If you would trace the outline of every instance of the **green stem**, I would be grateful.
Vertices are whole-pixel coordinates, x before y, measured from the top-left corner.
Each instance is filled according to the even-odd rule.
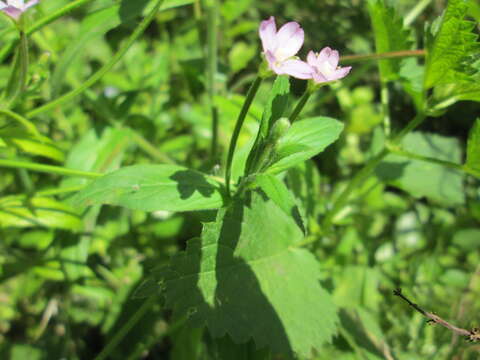
[[[303,109],[306,103],[310,97],[312,93],[308,88],[301,97],[292,113],[289,118],[290,122],[293,123],[297,118],[300,113]]]
[[[158,343],[162,339],[176,331],[185,324],[188,319],[188,316],[184,316],[172,324],[168,326],[167,330],[158,336],[151,336],[147,339],[146,344],[142,344],[125,360],[136,360],[141,358],[142,353],[151,348],[154,344]]]
[[[175,164],[177,163],[168,156],[160,151],[146,139],[142,135],[138,134],[135,130],[131,129],[132,137],[135,142],[141,150],[153,157],[154,159],[163,163],[170,164]]]
[[[323,221],[323,231],[329,231],[333,223],[334,218],[340,210],[342,210],[346,204],[352,192],[361,185],[364,180],[370,176],[373,171],[389,152],[388,148],[384,147],[378,154],[371,158],[363,168],[358,172],[354,176],[347,186],[336,200],[330,211],[328,212]],[[407,134],[421,124],[425,118],[425,114],[419,113],[405,128],[394,137],[390,143],[390,146],[398,144]]]
[[[388,84],[382,81],[380,94],[381,96],[381,101],[383,113],[383,119],[384,131],[386,138],[390,138],[391,130],[391,121],[389,103],[389,95]]]
[[[60,9],[36,22],[36,23],[25,31],[26,35],[30,35],[35,32],[47,25],[71,11],[87,3],[95,0],[77,0],[72,2]],[[15,47],[20,39],[17,38],[8,44],[4,46],[0,52],[0,62],[2,62],[6,57]]]
[[[405,128],[400,131],[397,135],[392,138],[391,144],[395,145],[400,143],[405,136],[419,126],[425,120],[425,116],[422,112],[416,115],[416,116],[413,120],[409,122]]]
[[[420,56],[425,56],[426,51],[421,49],[419,50],[408,50],[389,52],[377,54],[357,55],[353,55],[341,56],[340,61],[349,63],[370,60],[374,60],[394,58],[400,58]]]
[[[217,70],[218,37],[217,35],[218,29],[218,5],[217,0],[206,0],[207,8],[207,50],[208,48],[207,57],[207,84],[208,94],[212,118],[212,134],[210,160],[213,165],[217,160],[218,136],[218,110],[215,104],[214,98],[216,93],[216,81],[215,81]]]
[[[147,312],[158,300],[157,296],[152,296],[147,298],[137,311],[133,315],[113,337],[111,341],[107,345],[95,358],[95,360],[103,360],[109,357],[113,351],[118,345],[138,322],[144,317]]]
[[[60,175],[64,176],[68,176],[88,178],[97,178],[103,176],[104,174],[99,173],[82,171],[56,166],[39,164],[30,162],[20,161],[14,160],[0,159],[0,167],[3,167],[19,169],[27,169],[33,171]]]
[[[403,24],[407,27],[421,14],[426,7],[430,4],[432,0],[420,0],[414,7],[404,18]]]
[[[230,143],[227,159],[226,166],[225,181],[227,196],[230,196],[230,189],[231,169],[235,150],[239,135],[245,119],[251,104],[255,96],[262,81],[262,77],[257,76],[249,89],[244,103],[237,119]]]
[[[0,109],[0,114],[6,115],[7,116],[21,124],[28,131],[32,134],[38,137],[42,137],[41,136],[39,132],[36,128],[35,125],[25,118],[18,114],[14,112],[7,109]]]
[[[425,156],[418,154],[405,150],[398,146],[389,146],[388,148],[390,152],[410,159],[417,160],[437,164],[453,169],[461,171],[474,176],[478,176],[478,174],[467,167],[461,164],[454,163],[449,161]]]
[[[97,82],[119,62],[133,44],[143,33],[150,23],[155,17],[164,0],[157,0],[156,4],[152,10],[142,21],[130,37],[108,63],[103,66],[80,86],[64,95],[27,113],[26,116],[29,117],[35,116],[43,112],[51,110],[59,105],[64,103],[79,95]]]

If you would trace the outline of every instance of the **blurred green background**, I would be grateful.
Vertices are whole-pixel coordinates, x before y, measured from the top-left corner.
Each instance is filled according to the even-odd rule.
[[[478,345],[470,344],[443,328],[427,325],[424,318],[391,293],[398,285],[421,306],[466,329],[480,324],[480,191],[478,180],[436,165],[390,156],[353,195],[349,205],[335,218],[336,232],[322,237],[318,227],[327,206],[373,153],[378,140],[382,116],[379,75],[376,61],[353,63],[352,72],[342,83],[323,88],[312,97],[301,115],[327,115],[343,121],[347,127],[340,141],[328,148],[322,155],[289,173],[287,181],[307,214],[311,247],[322,265],[323,285],[329,289],[340,312],[341,325],[333,343],[320,345],[316,359],[478,359]],[[0,359],[94,359],[146,300],[131,298],[142,279],[184,247],[187,240],[200,234],[202,220],[212,216],[207,212],[180,213],[132,211],[114,207],[72,208],[68,189],[86,184],[87,179],[37,173],[30,174],[37,190],[66,189],[65,195],[35,197],[31,202],[18,195],[25,192],[19,171],[1,168],[0,179]],[[35,125],[54,142],[39,146],[37,140],[20,136],[0,141],[0,157],[26,159],[88,171],[104,172],[135,163],[178,163],[216,175],[219,167],[207,161],[212,133],[206,57],[207,53],[208,1],[169,0],[142,37],[130,49],[124,58],[94,86],[67,104],[36,117]],[[280,0],[274,1],[218,0],[218,65],[214,80],[214,101],[219,111],[219,148],[224,155],[245,93],[261,62],[261,46],[258,36],[259,22],[274,14],[278,25],[297,20],[305,30],[305,44],[299,56],[330,45],[344,55],[375,53],[375,42],[366,0]],[[152,6],[152,1],[90,1],[30,36],[32,85],[28,105],[32,108],[75,88],[110,59]],[[111,354],[111,359],[211,359],[212,339],[204,329],[193,329],[171,315],[159,301],[143,305],[146,313]],[[429,119],[404,144],[425,155],[461,163],[469,131],[480,112],[477,102],[458,102],[437,117]],[[389,82],[392,128],[401,129],[415,114],[415,102],[399,81]],[[426,8],[410,23],[412,49],[423,49],[424,25],[441,14],[447,1],[425,1]],[[265,81],[255,101],[240,140],[240,150],[253,136],[272,82]],[[68,0],[43,0],[26,17],[33,22],[68,4]],[[0,47],[6,46],[17,34],[9,18],[0,16]],[[400,0],[391,2],[401,20],[410,16],[418,1]],[[12,61],[11,53],[0,64],[0,87],[5,87]],[[480,4],[470,0],[469,17],[479,23]],[[299,97],[305,89],[306,82],[292,79],[294,96]],[[415,66],[402,70],[414,76]]]

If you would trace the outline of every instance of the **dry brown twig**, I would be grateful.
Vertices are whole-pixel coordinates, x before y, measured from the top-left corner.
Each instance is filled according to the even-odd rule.
[[[425,311],[419,306],[411,301],[403,295],[402,291],[399,288],[395,290],[394,289],[393,294],[401,298],[417,311],[427,318],[429,323],[433,323],[438,324],[461,336],[466,337],[468,341],[476,342],[480,342],[480,329],[474,327],[472,330],[468,330],[454,326],[440,317],[430,312]]]

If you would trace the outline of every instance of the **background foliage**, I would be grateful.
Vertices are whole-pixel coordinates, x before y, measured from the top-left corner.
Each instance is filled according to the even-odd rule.
[[[479,45],[477,39],[480,7],[475,0],[432,1],[338,1],[166,0],[147,28],[114,67],[80,94],[74,92],[112,61],[152,9],[156,1],[44,0],[26,16],[34,28],[43,18],[48,24],[29,34],[30,63],[28,88],[19,101],[13,84],[9,80],[18,33],[9,18],[0,16],[0,88],[7,90],[0,111],[0,275],[0,359],[100,359],[107,355],[113,359],[267,359],[266,345],[273,350],[272,359],[285,359],[294,353],[301,359],[477,359],[478,345],[468,343],[441,327],[427,325],[424,318],[393,296],[392,290],[399,286],[425,308],[466,329],[480,325],[480,197]],[[235,199],[233,207],[214,212],[224,201],[218,184],[236,117],[261,61],[258,25],[271,14],[280,22],[299,21],[306,33],[305,49],[337,48],[345,56],[427,48],[429,56],[357,61],[344,81],[320,89],[309,100],[299,120],[282,140],[277,159],[256,182],[270,200],[253,191],[250,199]],[[281,92],[291,107],[307,87],[305,81],[280,79],[275,83],[264,81],[246,119],[233,168],[233,179],[238,179],[261,120],[264,105]],[[350,194],[346,203],[337,200],[353,178],[386,145],[390,151]],[[422,112],[429,117],[416,129],[392,144],[387,140]],[[218,110],[218,157],[211,157],[211,104]],[[7,159],[70,169],[68,174],[48,168],[27,169],[9,165]],[[75,2],[81,4],[53,22],[47,18]],[[218,224],[242,234],[217,239]],[[251,203],[275,217],[270,223],[251,210]],[[303,138],[302,151],[291,150],[305,129],[311,129],[311,137]],[[24,123],[2,110],[9,106],[32,122]],[[298,204],[298,217],[284,211],[281,204]],[[148,188],[159,183],[178,188],[176,193]],[[68,101],[43,108],[47,103],[73,91]],[[300,324],[309,308],[323,310]],[[261,289],[256,297],[242,297],[249,288]],[[216,36],[218,49],[208,47],[208,36]],[[220,314],[211,309],[231,300]],[[237,240],[245,245],[233,255]],[[308,160],[339,137],[322,154]],[[331,216],[335,203],[343,205]],[[210,33],[216,23],[219,32]],[[274,241],[254,241],[274,237]],[[322,127],[314,126],[321,117]],[[182,276],[199,273],[197,278]],[[158,278],[163,291],[159,296]]]

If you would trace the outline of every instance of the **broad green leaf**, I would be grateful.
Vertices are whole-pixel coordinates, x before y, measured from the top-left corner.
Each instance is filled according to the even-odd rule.
[[[319,264],[309,251],[296,247],[303,241],[303,234],[293,219],[260,192],[247,192],[246,199],[235,199],[228,208],[219,210],[216,221],[204,225],[202,237],[190,240],[187,245],[187,250],[178,254],[172,258],[169,271],[165,271],[164,280],[166,302],[178,317],[187,313],[195,326],[206,324],[213,338],[222,337],[228,332],[235,343],[244,343],[253,338],[258,348],[269,347],[274,353],[295,354],[308,357],[314,348],[318,348],[334,334],[337,318],[334,306],[328,293],[319,285]]]
[[[30,199],[26,199],[22,200],[14,197],[7,197],[0,199],[0,228],[19,227],[45,227],[72,230],[79,230],[81,227],[81,220],[76,210],[68,205],[50,198],[42,197],[34,197]]]
[[[201,351],[204,346],[202,339],[204,332],[204,328],[195,328],[183,326],[171,335],[172,346],[172,350],[170,354],[169,359],[174,360],[184,360],[201,359]]]
[[[258,185],[263,192],[279,207],[282,209],[287,216],[292,216],[299,227],[305,234],[304,222],[301,215],[294,196],[287,187],[284,182],[274,175],[266,174],[258,174],[255,178],[255,185]]]
[[[316,117],[294,122],[283,137],[281,137],[277,144],[272,163],[266,172],[273,174],[283,171],[320,153],[329,145],[336,141],[343,129],[343,124],[333,118],[323,117]]]
[[[409,40],[409,32],[403,27],[403,19],[397,15],[394,8],[386,4],[384,0],[368,0],[368,8],[375,36],[376,52],[381,53],[394,51],[407,50],[412,46]],[[397,79],[401,60],[397,59],[384,59],[378,61],[381,77],[383,81],[388,81]]]
[[[390,154],[379,165],[376,170],[377,176],[384,181],[409,193],[416,198],[425,197],[438,203],[450,206],[464,204],[465,198],[463,183],[463,175],[457,171],[434,163],[410,159],[402,156]],[[406,136],[402,143],[403,148],[407,151],[424,156],[457,163],[461,163],[461,149],[457,139],[433,134],[415,132]]]
[[[76,202],[83,205],[107,204],[121,206],[131,209],[149,211],[165,210],[170,211],[186,211],[212,209],[220,207],[223,203],[220,184],[202,173],[179,166],[169,165],[135,165],[117,170],[98,179],[76,195]]]
[[[429,89],[435,86],[463,81],[468,81],[471,74],[476,71],[471,67],[474,60],[474,56],[480,49],[480,45],[477,41],[478,36],[472,31],[475,27],[475,23],[464,19],[468,10],[468,1],[464,0],[449,0],[447,8],[442,16],[437,30],[434,26],[430,29],[433,34],[427,34],[426,42],[427,46],[426,68],[424,88]]]
[[[466,166],[470,168],[475,170],[480,171],[480,117],[475,122],[475,123],[470,132],[468,140],[467,147]]]
[[[48,138],[40,135],[33,135],[26,131],[18,129],[5,129],[0,131],[0,138],[9,146],[14,147],[25,153],[42,156],[59,162],[63,162],[65,157],[64,152],[54,144],[54,142]]]

